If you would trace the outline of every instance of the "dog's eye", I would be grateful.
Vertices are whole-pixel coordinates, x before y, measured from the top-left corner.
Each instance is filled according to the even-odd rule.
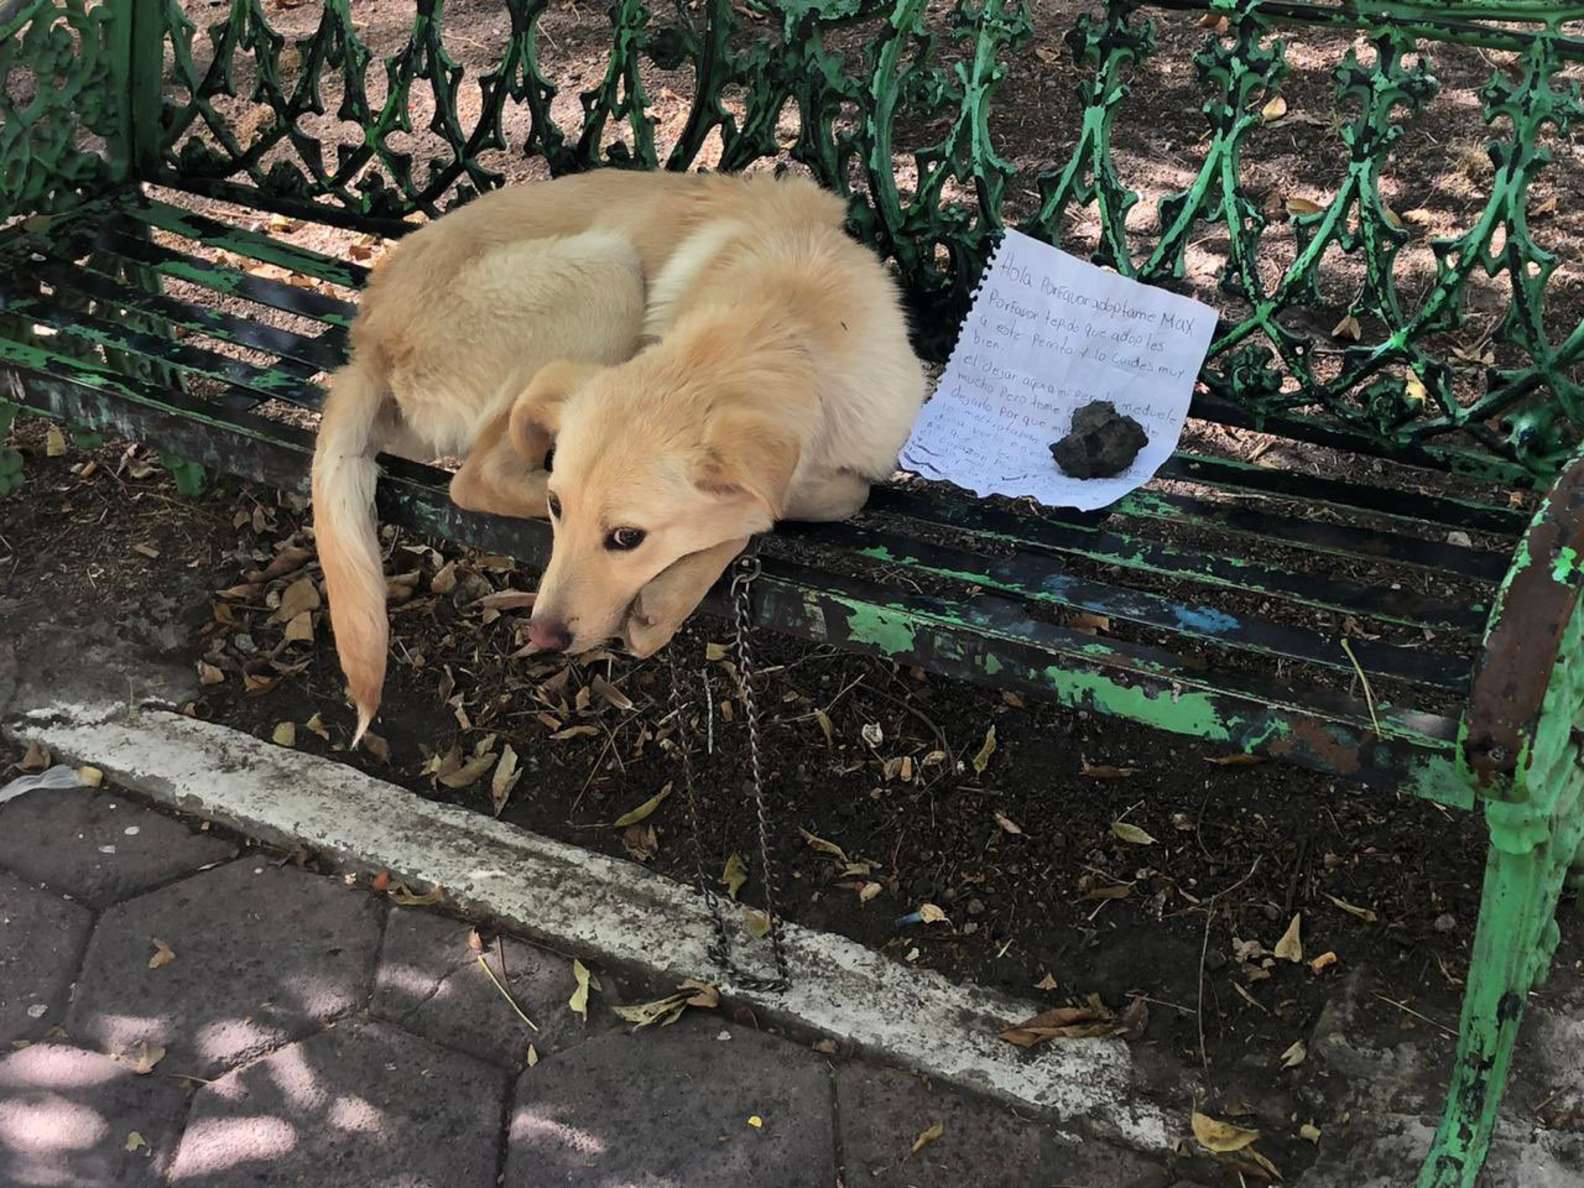
[[[551,517],[555,519],[559,519],[561,515],[561,504],[559,499],[554,493],[550,493],[547,497],[548,509]]]
[[[646,534],[644,530],[628,527],[622,527],[611,531],[607,536],[605,542],[605,547],[610,550],[619,551],[629,551],[638,547],[644,541]]]

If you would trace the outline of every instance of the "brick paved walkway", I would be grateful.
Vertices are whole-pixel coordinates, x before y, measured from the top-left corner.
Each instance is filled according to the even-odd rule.
[[[569,959],[508,937],[503,942],[507,982],[538,1030],[530,1033],[478,965],[466,923],[378,896],[174,821],[109,790],[32,791],[0,807],[0,1186],[299,1185],[321,1188],[537,1188],[548,1185],[768,1188],[818,1186],[1165,1188],[1172,1176],[1138,1155],[1019,1118],[1000,1106],[762,1032],[723,1011],[693,1011],[676,1026],[633,1033],[608,1008],[629,989],[605,972],[584,1024],[567,1006],[575,984]],[[942,1137],[910,1155],[916,1136],[939,1121]]]

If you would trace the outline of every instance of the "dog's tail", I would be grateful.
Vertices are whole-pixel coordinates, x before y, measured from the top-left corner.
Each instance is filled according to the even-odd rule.
[[[378,474],[375,459],[382,443],[378,430],[387,390],[378,370],[356,357],[333,376],[318,435],[312,470],[314,528],[339,658],[358,712],[354,748],[368,728],[379,706],[387,661],[388,633],[385,580],[373,503]]]

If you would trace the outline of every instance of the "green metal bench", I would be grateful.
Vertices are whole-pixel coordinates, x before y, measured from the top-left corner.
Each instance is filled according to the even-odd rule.
[[[541,66],[546,0],[455,1],[423,0],[391,53],[371,53],[348,0],[285,8],[244,0],[213,7],[167,0],[14,0],[0,5],[0,372],[0,430],[18,407],[158,444],[187,489],[210,470],[304,491],[312,436],[270,410],[318,407],[322,373],[339,362],[365,265],[294,246],[249,210],[392,236],[503,180],[504,163],[537,159],[553,174],[597,166],[738,169],[788,157],[851,198],[851,230],[895,262],[917,312],[923,350],[943,354],[1002,219],[1049,241],[1075,243],[1074,219],[1088,215],[1092,257],[1146,281],[1176,285],[1198,236],[1221,234],[1223,317],[1194,410],[1200,421],[1258,431],[1329,460],[1327,478],[1184,446],[1156,483],[1099,515],[1054,512],[905,485],[881,491],[856,524],[784,527],[766,544],[751,613],[759,625],[1336,774],[1486,814],[1492,843],[1452,1086],[1420,1186],[1473,1185],[1488,1146],[1526,998],[1551,964],[1560,892],[1584,859],[1584,452],[1584,325],[1554,335],[1545,310],[1555,260],[1528,233],[1529,188],[1582,104],[1558,73],[1584,57],[1584,4],[1510,0],[1169,0],[1099,4],[1066,34],[1083,122],[1040,170],[1020,175],[992,138],[991,95],[1032,36],[1028,14],[1009,0],[966,1],[927,22],[925,0],[682,0],[674,6],[614,0],[607,62],[567,119]],[[1435,276],[1411,301],[1402,296],[1393,264],[1410,235],[1379,189],[1401,128],[1437,94],[1428,56],[1438,41],[1515,53],[1480,93],[1493,166],[1484,207],[1463,233],[1435,244]],[[1131,77],[1155,52],[1159,10],[1209,14],[1195,69],[1208,127],[1190,183],[1158,201],[1155,231],[1133,231],[1113,130],[1128,119]],[[1331,199],[1274,213],[1245,186],[1245,151],[1260,144],[1288,69],[1282,30],[1360,29],[1372,48],[1336,65],[1338,179]],[[389,459],[378,497],[383,519],[543,564],[547,527],[463,513],[447,502],[442,471]],[[1469,366],[1449,346],[1476,269],[1512,284],[1497,368]],[[1339,260],[1352,264],[1357,341],[1332,350],[1288,317],[1320,303],[1319,277]],[[486,71],[460,68],[446,48],[488,10],[498,14],[502,43]],[[661,72],[684,96],[685,115],[663,136],[648,111]],[[149,193],[150,183],[238,205],[198,213]],[[19,458],[0,451],[0,494],[22,481]],[[1262,271],[1279,230],[1291,251]]]

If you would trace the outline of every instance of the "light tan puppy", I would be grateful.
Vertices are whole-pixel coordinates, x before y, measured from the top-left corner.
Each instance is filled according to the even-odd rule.
[[[382,568],[371,512],[376,453],[384,447],[417,456],[467,450],[450,492],[463,507],[509,515],[552,517],[556,540],[530,624],[530,639],[545,651],[581,652],[618,636],[643,656],[666,642],[749,538],[781,518],[838,519],[858,511],[872,482],[888,478],[924,395],[923,372],[910,349],[896,288],[876,257],[844,236],[842,202],[807,181],[611,171],[497,191],[403,240],[372,280],[352,332],[353,360],[334,377],[314,464],[315,525],[338,647],[364,730],[378,705],[388,646]],[[553,474],[542,467],[553,442]]]

